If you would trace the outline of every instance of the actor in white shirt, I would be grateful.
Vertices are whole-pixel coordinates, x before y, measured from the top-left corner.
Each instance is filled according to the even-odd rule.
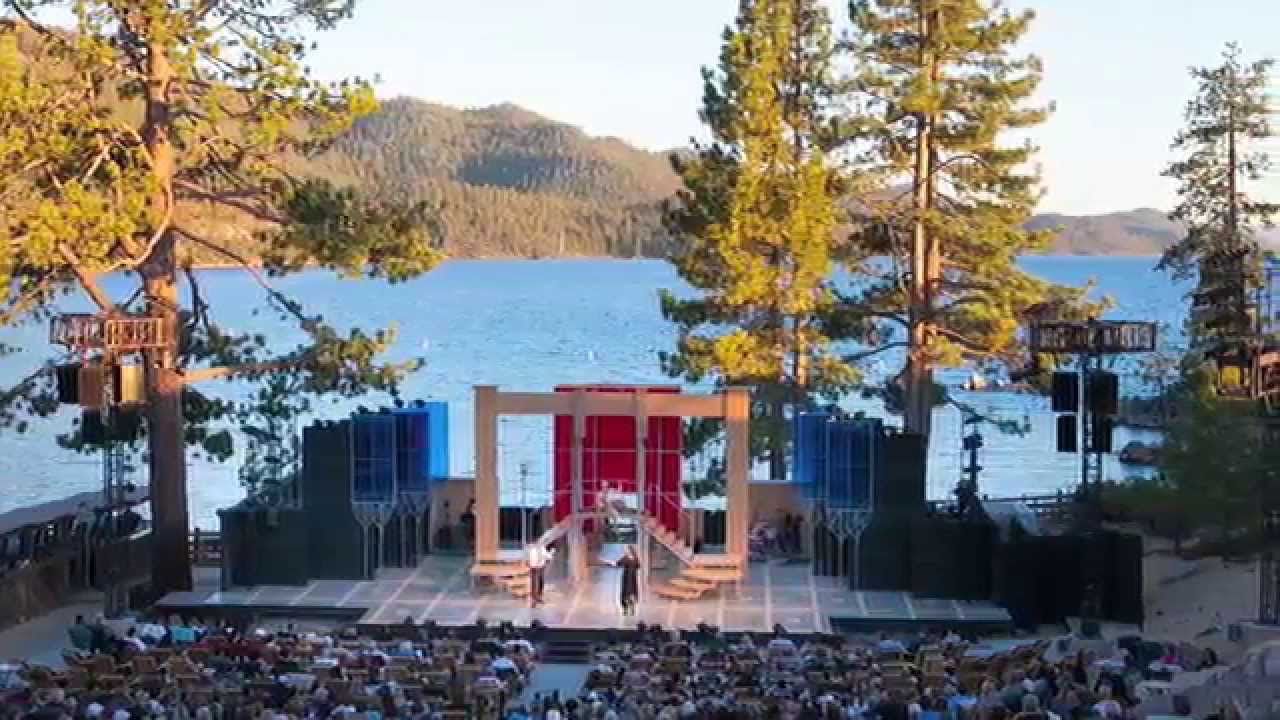
[[[531,605],[535,607],[543,603],[544,575],[546,565],[553,555],[552,551],[537,543],[528,545],[527,552],[527,561],[530,572],[530,591]]]

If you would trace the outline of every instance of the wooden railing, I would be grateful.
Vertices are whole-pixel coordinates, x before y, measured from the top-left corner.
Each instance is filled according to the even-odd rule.
[[[109,541],[95,547],[94,552],[96,558],[94,584],[99,588],[145,582],[150,576],[152,560],[152,535],[148,530],[130,537]]]

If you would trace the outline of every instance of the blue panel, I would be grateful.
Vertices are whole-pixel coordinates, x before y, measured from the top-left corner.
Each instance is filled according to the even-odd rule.
[[[428,449],[428,428],[429,416],[424,410],[415,409],[396,412],[396,466],[397,486],[398,492],[428,492],[430,483],[427,465]]]
[[[871,503],[871,488],[874,469],[874,449],[882,426],[879,420],[853,419],[836,421],[830,424],[829,467],[826,498],[828,507],[840,509],[868,507]]]
[[[440,401],[426,403],[426,409],[429,415],[428,432],[427,474],[430,479],[437,481],[442,481],[450,477],[449,411],[447,403]]]
[[[367,502],[392,503],[396,495],[395,459],[395,437],[396,431],[395,416],[387,414],[355,415],[352,425],[354,437],[354,467],[352,495],[353,502]]]
[[[793,464],[793,482],[802,486],[808,497],[832,509],[843,509],[868,507],[872,504],[871,491],[874,468],[875,449],[882,431],[882,422],[874,419],[838,419],[825,412],[811,412],[798,415],[794,422]]]

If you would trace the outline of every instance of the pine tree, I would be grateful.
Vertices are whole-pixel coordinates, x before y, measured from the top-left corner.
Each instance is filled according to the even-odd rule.
[[[705,92],[701,116],[713,139],[707,144],[695,144],[689,156],[672,158],[685,186],[667,211],[667,224],[678,247],[670,259],[683,279],[697,291],[691,298],[664,292],[661,311],[680,329],[677,351],[661,356],[665,371],[689,381],[752,387],[757,420],[753,432],[755,457],[769,457],[773,477],[784,476],[788,411],[803,408],[816,396],[835,399],[857,381],[856,369],[839,354],[824,319],[836,306],[831,280],[844,180],[831,158],[841,139],[831,118],[837,86],[834,76],[835,52],[829,16],[818,0],[743,0],[735,25],[726,29],[718,70],[704,69]],[[708,440],[705,428],[692,428],[689,436]]]
[[[281,274],[309,265],[397,281],[419,274],[438,262],[429,208],[378,203],[318,180],[298,180],[282,167],[288,159],[316,153],[358,118],[377,109],[373,91],[364,81],[323,84],[310,78],[304,64],[307,28],[327,30],[350,14],[352,0],[311,0],[292,2],[130,0],[0,0],[0,7],[21,19],[7,27],[0,52],[0,211],[0,325],[48,318],[56,295],[80,288],[103,314],[152,318],[164,329],[164,344],[145,351],[147,398],[146,420],[153,526],[153,586],[160,592],[189,588],[186,446],[189,442],[220,458],[231,455],[231,422],[262,429],[265,418],[297,417],[321,394],[357,395],[372,390],[390,390],[416,364],[383,365],[376,358],[395,338],[391,332],[339,331],[271,287],[264,276],[197,219],[207,208],[221,208],[256,229],[268,273]],[[261,280],[267,304],[308,335],[308,342],[291,350],[272,346],[264,336],[237,335],[218,328],[189,263],[196,247],[243,266]],[[50,374],[46,367],[4,395],[4,417],[19,426],[23,414],[49,414]],[[195,383],[221,378],[264,380],[248,400],[224,400],[200,392]],[[112,297],[97,280],[106,273],[125,274],[138,282],[132,298]],[[42,25],[43,10],[70,9],[76,26],[67,32]],[[179,283],[186,277],[191,301],[184,305]]]
[[[1036,150],[1032,143],[1002,144],[1008,131],[1032,127],[1045,119],[1050,109],[1026,105],[1040,82],[1041,64],[1035,57],[1014,55],[1015,47],[1033,20],[1032,12],[1016,14],[981,0],[852,0],[849,48],[857,69],[853,81],[858,112],[849,121],[865,150],[858,160],[887,190],[861,200],[861,242],[868,252],[889,256],[888,267],[863,266],[875,276],[868,291],[849,299],[854,313],[870,314],[886,326],[885,335],[908,350],[905,369],[886,391],[901,404],[906,430],[929,435],[932,409],[943,397],[932,376],[937,366],[1012,361],[1024,312],[1044,302],[1072,302],[1077,294],[1050,287],[1019,269],[1018,256],[1045,248],[1050,235],[1023,229],[1040,197],[1037,172],[1028,166]]]
[[[1175,136],[1173,147],[1182,157],[1168,166],[1163,175],[1179,180],[1179,203],[1169,217],[1187,227],[1185,236],[1166,250],[1159,265],[1180,278],[1199,277],[1190,331],[1195,348],[1201,350],[1220,348],[1225,343],[1237,345],[1254,331],[1252,300],[1261,282],[1261,250],[1257,234],[1259,227],[1270,227],[1280,206],[1250,197],[1246,184],[1261,180],[1271,165],[1260,142],[1271,136],[1266,93],[1273,59],[1244,63],[1239,46],[1228,44],[1221,66],[1190,70],[1199,85],[1195,97],[1185,106],[1186,127]]]

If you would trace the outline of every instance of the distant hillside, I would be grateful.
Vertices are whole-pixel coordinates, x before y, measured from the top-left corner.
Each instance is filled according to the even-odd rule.
[[[591,137],[578,128],[552,120],[512,104],[463,110],[407,98],[385,100],[379,112],[362,120],[327,153],[293,168],[300,174],[316,175],[398,199],[425,199],[439,205],[446,252],[455,257],[515,256],[540,257],[567,255],[661,256],[670,247],[660,223],[660,204],[680,186],[665,155],[638,149],[619,139]],[[1038,215],[1028,225],[1034,229],[1060,229],[1050,253],[1085,255],[1157,255],[1178,237],[1181,229],[1157,210],[1140,209],[1094,216]],[[252,224],[234,214],[196,206],[179,208],[184,221],[246,253],[253,254]],[[21,53],[38,54],[37,38],[20,25],[0,20],[0,34],[17,33]],[[125,117],[137,116],[137,103],[121,103],[104,94]],[[1280,249],[1280,232],[1272,232],[1267,241]]]
[[[665,156],[640,150],[614,138],[594,138],[575,127],[553,121],[510,104],[466,111],[402,97],[384,102],[381,111],[359,122],[329,153],[311,163],[311,171],[395,196],[433,200],[442,207],[446,249],[452,254],[466,256],[503,255],[533,256],[568,255],[656,255],[665,251],[658,210],[661,200],[672,195],[679,184]]]
[[[1059,231],[1049,252],[1056,254],[1089,255],[1159,255],[1180,237],[1183,231],[1180,225],[1168,219],[1166,213],[1148,208],[1090,216],[1073,216],[1050,213],[1035,216],[1028,224],[1029,228],[1037,230],[1047,229]],[[1263,234],[1263,244],[1280,248],[1280,232],[1273,231]]]
[[[1035,216],[1027,226],[1034,230],[1058,230],[1051,251],[1056,254],[1095,255],[1158,255],[1181,236],[1181,227],[1167,218],[1166,214],[1154,209],[1145,208],[1126,212],[1119,212],[1090,216],[1072,216],[1050,213]]]

